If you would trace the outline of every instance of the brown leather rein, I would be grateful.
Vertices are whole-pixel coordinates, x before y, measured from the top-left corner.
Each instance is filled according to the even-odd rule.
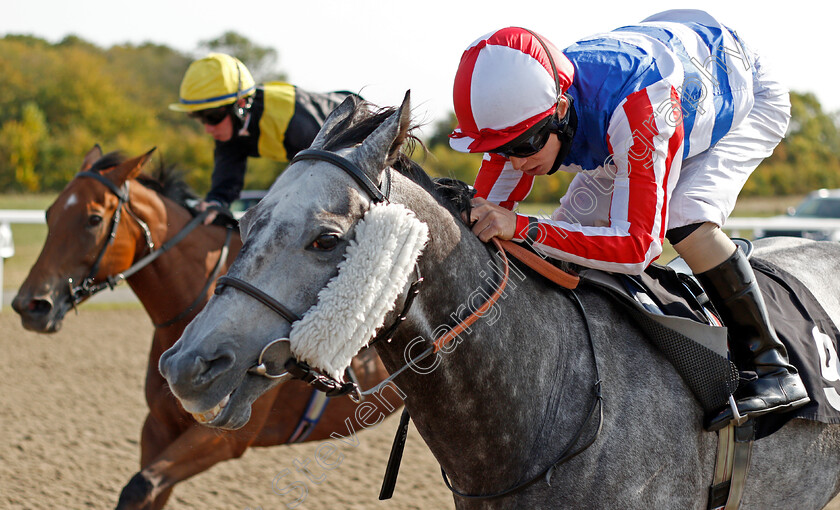
[[[445,334],[434,341],[434,344],[373,388],[363,392],[354,381],[344,382],[337,380],[294,358],[287,360],[284,365],[285,371],[279,374],[269,373],[263,359],[269,347],[280,342],[288,342],[288,338],[279,338],[271,341],[264,347],[256,362],[248,371],[253,374],[279,380],[287,375],[303,380],[331,396],[351,395],[359,398],[377,391],[405,370],[430,355],[436,353],[450,341],[484,315],[501,298],[509,276],[509,261],[504,251],[509,251],[516,257],[552,281],[570,289],[577,287],[578,278],[560,270],[533,253],[508,241],[501,241],[494,238],[493,241],[502,257],[504,264],[504,275],[498,287],[485,303]],[[338,167],[354,179],[375,203],[389,201],[390,175],[386,170],[382,184],[377,185],[353,162],[333,152],[316,149],[309,149],[300,152],[294,157],[290,164],[303,160],[325,161]],[[216,294],[220,294],[225,287],[232,287],[259,301],[290,323],[296,322],[300,317],[274,298],[251,284],[231,275],[227,275],[217,279]],[[409,288],[402,310],[392,325],[372,339],[371,345],[384,338],[389,341],[399,324],[403,322],[423,280],[419,277]]]
[[[533,252],[509,240],[500,240],[495,237],[491,239],[499,251],[504,263],[504,273],[503,278],[493,295],[480,307],[453,328],[446,334],[434,341],[434,352],[437,352],[450,341],[465,330],[486,313],[501,296],[509,278],[509,263],[506,252],[522,262],[532,269],[556,284],[568,289],[575,289],[579,282],[579,277],[563,271]]]
[[[508,240],[503,240],[499,242],[504,250],[538,273],[556,284],[568,289],[576,289],[580,280],[579,276],[564,271],[550,263],[542,257],[518,244]]]

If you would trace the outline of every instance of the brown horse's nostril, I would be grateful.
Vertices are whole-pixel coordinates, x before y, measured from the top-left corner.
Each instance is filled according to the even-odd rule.
[[[52,305],[49,301],[45,300],[33,300],[29,303],[28,310],[32,313],[38,315],[42,315],[48,313],[52,309]]]
[[[52,309],[52,302],[47,299],[35,299],[27,300],[16,297],[11,304],[14,311],[21,315],[38,316],[42,316],[48,314]]]

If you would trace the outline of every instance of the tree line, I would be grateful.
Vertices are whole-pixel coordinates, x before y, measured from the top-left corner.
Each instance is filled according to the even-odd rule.
[[[78,170],[85,154],[97,143],[107,152],[118,150],[133,156],[157,147],[157,154],[164,164],[181,168],[189,184],[202,193],[209,185],[212,166],[213,141],[198,123],[182,113],[170,111],[167,105],[177,101],[181,78],[194,56],[158,44],[117,45],[105,50],[72,35],[55,44],[33,36],[8,35],[0,39],[0,136],[0,192],[31,192],[61,190]],[[214,51],[224,51],[240,57],[252,71],[256,79],[282,79],[283,75],[275,69],[277,54],[275,50],[258,46],[239,34],[228,32],[215,39],[201,42],[196,55]],[[276,175],[276,166],[256,160],[249,185],[266,187]]]
[[[50,192],[62,189],[79,168],[85,153],[97,142],[105,151],[119,150],[133,156],[155,147],[164,164],[181,167],[189,184],[201,194],[209,187],[213,144],[198,123],[184,115],[168,110],[168,104],[176,101],[181,79],[191,60],[208,51],[224,51],[238,56],[260,81],[285,77],[277,68],[278,53],[273,49],[259,46],[238,33],[228,32],[212,40],[202,41],[193,55],[154,43],[117,45],[104,49],[72,35],[55,44],[33,36],[8,35],[0,39],[0,149],[0,192]],[[792,119],[787,135],[770,158],[762,163],[744,187],[743,195],[779,195],[802,194],[820,187],[840,187],[840,133],[837,113],[826,113],[813,93],[791,93]],[[472,183],[482,156],[455,152],[448,147],[448,135],[456,123],[453,115],[423,129],[427,152],[417,148],[413,155],[432,176],[450,176]],[[557,202],[573,176],[562,172],[541,179],[529,199],[541,202]],[[282,169],[282,165],[266,160],[251,160],[246,178],[246,188],[267,188]]]

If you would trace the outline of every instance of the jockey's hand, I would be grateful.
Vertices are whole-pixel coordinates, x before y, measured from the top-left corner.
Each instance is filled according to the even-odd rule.
[[[201,201],[196,207],[195,209],[200,212],[204,212],[208,208],[211,206],[217,206],[221,207],[221,204],[215,201]],[[214,211],[210,211],[204,220],[203,225],[210,225],[215,219],[219,212]]]
[[[512,238],[515,232],[516,222],[516,215],[514,212],[481,198],[477,197],[471,200],[472,208],[469,220],[472,222],[472,231],[482,242],[489,242],[491,238],[495,237],[502,240],[508,240]]]

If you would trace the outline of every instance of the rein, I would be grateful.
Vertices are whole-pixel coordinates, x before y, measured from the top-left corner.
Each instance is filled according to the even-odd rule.
[[[129,208],[129,181],[125,182],[121,188],[105,177],[97,172],[84,171],[78,173],[77,177],[93,178],[103,184],[118,198],[119,202],[112,219],[108,236],[88,274],[79,285],[74,287],[72,278],[68,278],[70,293],[69,300],[74,309],[82,301],[108,288],[112,290],[119,284],[150,264],[181,241],[198,226],[200,225],[211,211],[223,212],[221,208],[213,206],[197,215],[181,229],[178,233],[156,250],[148,225]],[[114,242],[121,217],[121,212],[124,206],[129,215],[137,222],[143,232],[146,243],[150,253],[133,264],[125,271],[114,275],[110,275],[102,282],[95,284],[95,278],[108,247]],[[203,288],[191,305],[172,318],[162,323],[153,325],[157,328],[165,328],[180,321],[201,304],[210,286],[218,275],[228,254],[233,231],[232,227],[228,226],[225,240],[219,257]]]
[[[441,472],[445,485],[453,494],[466,499],[491,499],[514,493],[532,484],[543,476],[549,485],[552,474],[561,465],[583,452],[596,441],[600,434],[603,424],[603,398],[601,392],[601,381],[597,357],[590,324],[583,304],[574,291],[579,282],[579,277],[561,270],[538,255],[511,241],[499,240],[494,237],[492,239],[503,256],[507,252],[544,277],[556,284],[569,290],[569,294],[577,306],[583,319],[593,358],[595,375],[594,392],[594,400],[586,417],[573,437],[560,454],[550,465],[528,480],[516,483],[510,487],[499,492],[487,494],[467,494],[457,490],[451,484],[445,471],[441,466]],[[577,444],[594,415],[598,410],[598,426],[591,438],[583,445],[573,452],[572,448]],[[507,278],[508,266],[507,258],[505,256],[505,278]]]
[[[494,238],[494,242],[504,262],[504,275],[496,290],[480,307],[438,339],[428,348],[371,389],[362,392],[355,381],[343,383],[310,367],[305,363],[290,357],[284,364],[285,371],[278,374],[270,373],[263,358],[270,347],[278,343],[289,342],[289,338],[279,338],[271,341],[264,346],[255,364],[248,369],[249,373],[277,380],[288,375],[302,380],[331,396],[350,394],[353,401],[360,402],[364,396],[375,393],[391,382],[403,372],[438,351],[459,334],[465,331],[499,300],[507,284],[509,275],[509,261],[505,253],[510,246],[503,247],[500,241]],[[445,484],[455,494],[466,499],[486,499],[498,497],[515,492],[530,485],[543,476],[550,485],[551,475],[559,466],[578,455],[594,443],[600,433],[603,423],[603,410],[599,369],[589,321],[582,303],[573,290],[577,285],[577,276],[549,271],[554,276],[546,276],[554,281],[558,278],[569,291],[580,311],[584,321],[595,365],[594,401],[585,419],[572,439],[555,461],[532,478],[515,484],[509,488],[493,494],[468,494],[460,492],[451,485],[445,471],[441,469]],[[317,160],[329,162],[345,171],[365,190],[373,202],[389,201],[390,176],[386,170],[383,190],[376,186],[359,167],[349,160],[333,152],[310,149],[301,152],[291,161],[290,165],[302,160]],[[299,315],[265,292],[245,281],[233,276],[225,275],[218,280],[215,292],[220,295],[225,286],[233,287],[259,301],[291,324],[301,319]],[[408,424],[408,413],[404,411],[400,423],[382,489],[379,499],[388,499],[393,491]],[[389,342],[399,325],[403,322],[423,280],[415,266],[418,277],[409,287],[402,309],[394,323],[375,336],[371,345],[386,337]],[[596,431],[586,443],[577,449],[573,450],[595,414],[598,410],[598,423]],[[516,245],[513,250],[515,256],[521,259],[528,256],[518,252]],[[545,275],[545,268],[541,267],[538,272]]]
[[[569,289],[576,289],[580,280],[579,276],[568,273],[555,266],[539,255],[529,250],[518,244],[508,240],[497,241],[503,249],[532,269],[559,286]]]
[[[561,270],[541,257],[510,241],[500,240],[494,237],[493,241],[504,261],[504,274],[502,282],[492,296],[474,313],[435,341],[433,346],[414,358],[384,381],[364,394],[376,392],[409,367],[413,366],[441,348],[473,323],[495,303],[501,295],[507,282],[509,273],[509,262],[504,252],[509,253],[549,280],[567,289],[579,309],[584,322],[593,358],[595,374],[594,400],[587,415],[574,436],[561,453],[550,465],[528,480],[516,483],[507,489],[492,494],[467,494],[459,491],[452,486],[444,469],[440,469],[445,485],[453,494],[468,499],[491,499],[514,493],[534,483],[543,476],[549,485],[552,474],[558,467],[583,452],[595,442],[599,436],[603,425],[603,398],[601,392],[601,381],[596,351],[588,318],[584,307],[574,290],[579,282],[579,277]],[[404,409],[395,437],[379,497],[380,501],[389,499],[393,493],[408,429],[408,410]],[[598,409],[598,426],[591,438],[575,451],[570,450],[577,444],[594,415]]]
[[[318,371],[304,362],[291,358],[285,362],[285,371],[277,374],[270,373],[263,359],[268,349],[275,344],[289,341],[288,337],[273,340],[264,346],[255,364],[247,370],[251,373],[273,379],[279,379],[288,375],[304,381],[332,397],[346,395],[350,395],[351,399],[359,403],[364,396],[377,392],[408,368],[437,352],[453,338],[464,331],[487,311],[501,296],[508,280],[509,270],[509,263],[504,251],[496,240],[496,245],[505,263],[504,277],[493,295],[480,307],[457,325],[448,333],[435,341],[433,345],[371,389],[362,391],[354,380],[344,383]],[[346,172],[365,190],[373,202],[388,202],[390,187],[390,174],[386,171],[381,189],[371,181],[361,169],[351,161],[333,152],[314,149],[300,151],[290,164],[303,160],[320,160],[333,164]],[[230,275],[226,275],[218,279],[215,294],[220,294],[226,286],[233,287],[259,301],[291,324],[301,319],[301,316],[295,313],[276,299],[246,281]],[[383,339],[390,341],[399,326],[405,319],[423,281],[418,267],[414,266],[417,277],[409,287],[401,311],[391,326],[380,331],[368,345],[373,345]]]

